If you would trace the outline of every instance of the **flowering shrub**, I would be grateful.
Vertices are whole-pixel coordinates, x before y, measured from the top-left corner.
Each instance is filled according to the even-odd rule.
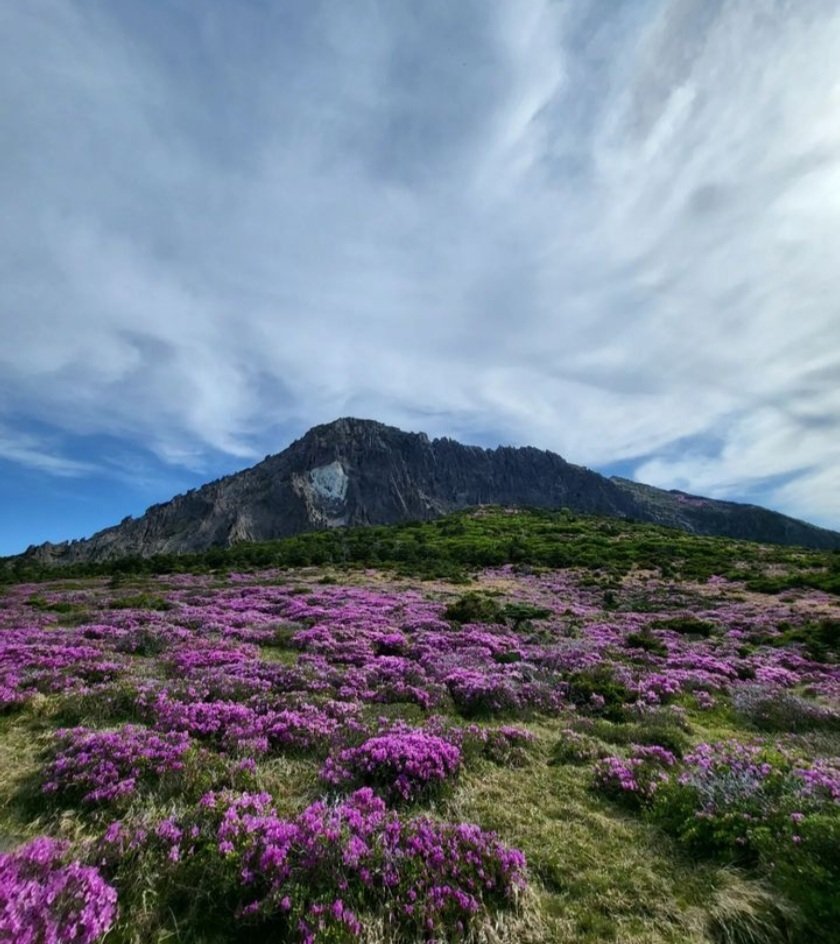
[[[461,763],[461,753],[458,747],[440,737],[419,731],[406,731],[386,734],[368,739],[360,745],[342,750],[336,757],[327,759],[321,775],[325,781],[334,785],[365,785],[373,787],[389,799],[411,801],[430,794],[458,771]]]
[[[297,709],[272,712],[265,719],[263,726],[270,748],[280,750],[312,751],[328,745],[332,737],[340,727],[342,721],[327,709],[310,705],[301,705]]]
[[[609,756],[599,760],[595,767],[595,785],[598,790],[613,798],[639,805],[651,799],[661,783],[668,780],[667,770],[676,764],[677,759],[673,753],[658,745],[634,745],[629,757],[625,759],[617,756]]]
[[[489,716],[499,714],[515,714],[523,708],[522,700],[514,685],[500,673],[492,674],[462,669],[452,673],[445,681],[458,711],[466,717]]]
[[[840,767],[835,760],[818,760],[806,766],[797,766],[792,757],[761,745],[729,741],[700,745],[685,757],[684,766],[657,790],[651,807],[654,818],[697,852],[716,855],[758,866],[803,909],[810,920],[827,926],[840,919],[840,908],[835,891],[840,877]]]
[[[602,757],[605,753],[604,749],[595,738],[591,737],[586,734],[567,728],[562,731],[560,737],[553,747],[551,761],[555,764],[585,764]]]
[[[80,800],[86,804],[109,803],[131,797],[139,787],[183,770],[185,755],[191,746],[189,736],[182,733],[161,734],[139,726],[128,725],[112,731],[97,731],[82,727],[57,731],[53,758],[46,768],[43,793],[59,795],[62,801]]]
[[[759,684],[742,686],[732,694],[732,706],[739,717],[760,729],[768,731],[788,731],[795,732],[821,728],[840,729],[840,712],[795,695],[783,688]]]
[[[817,758],[807,767],[795,767],[794,774],[800,784],[798,791],[800,796],[811,801],[826,801],[836,804],[840,804],[840,758]]]
[[[115,659],[106,658],[102,647],[87,641],[79,631],[49,631],[34,627],[5,630],[0,655],[0,712],[22,706],[36,694],[54,694],[69,692],[80,694],[96,690],[100,686],[116,679],[125,667]]]
[[[365,940],[363,917],[386,914],[390,927],[406,940],[462,941],[472,925],[485,914],[512,907],[525,883],[525,860],[521,853],[500,843],[495,835],[470,824],[443,824],[423,817],[404,820],[367,787],[336,804],[315,803],[294,820],[279,819],[268,794],[207,794],[193,815],[179,822],[168,820],[142,832],[139,842],[125,827],[112,828],[102,845],[105,857],[119,873],[155,858],[158,873],[172,891],[192,875],[202,879],[195,887],[205,896],[206,920],[227,921],[229,914],[213,910],[233,905],[238,922],[271,924],[279,939],[303,942]]]
[[[265,754],[270,751],[319,751],[326,747],[343,722],[355,714],[353,707],[338,708],[337,704],[317,706],[302,703],[295,708],[276,710],[272,708],[233,701],[189,701],[173,698],[165,691],[144,698],[145,709],[155,725],[165,730],[185,732],[232,754]]]
[[[0,939],[15,944],[92,944],[99,941],[112,925],[117,915],[117,894],[96,869],[68,859],[68,844],[45,837],[40,837],[10,853],[0,854]]]
[[[762,744],[745,744],[735,740],[713,744],[701,744],[684,757],[685,764],[676,781],[676,785],[691,796],[697,813],[697,820],[735,829],[732,839],[741,841],[744,824],[759,821],[771,814],[786,791],[791,791],[789,766],[781,755],[770,753]]]
[[[523,729],[506,725],[495,729],[482,729],[483,748],[482,752],[483,756],[495,763],[503,766],[512,767],[524,766],[528,760],[527,746],[534,741],[534,735]]]
[[[480,718],[498,716],[527,716],[536,712],[555,713],[563,702],[561,692],[548,678],[536,679],[527,677],[519,665],[499,665],[493,660],[485,672],[469,668],[459,668],[447,674],[444,680],[458,712],[465,718]],[[488,657],[492,660],[492,653],[488,652]]]

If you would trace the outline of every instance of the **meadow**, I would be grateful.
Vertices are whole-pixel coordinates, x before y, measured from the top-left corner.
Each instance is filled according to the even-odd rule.
[[[325,533],[179,558],[111,562],[52,572],[24,560],[6,562],[0,596],[0,940],[29,944],[418,941],[760,944],[840,940],[840,555],[690,536],[647,525],[547,512],[483,509],[424,524]]]

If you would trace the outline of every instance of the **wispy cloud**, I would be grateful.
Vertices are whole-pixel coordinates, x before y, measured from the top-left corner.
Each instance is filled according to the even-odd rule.
[[[0,426],[0,460],[5,460],[54,475],[64,477],[75,477],[87,475],[95,471],[95,466],[91,463],[68,458],[61,454],[61,447],[42,438],[15,431],[9,431]]]
[[[1,271],[0,417],[7,432],[2,454],[24,464],[44,462],[30,429],[51,426],[64,441],[103,434],[151,451],[167,462],[197,468],[222,452],[244,463],[282,446],[281,433],[350,412],[440,433],[543,445],[589,465],[633,461],[642,480],[725,496],[757,495],[788,512],[839,526],[840,307],[840,11],[832,0],[594,0],[425,3],[155,4],[33,0],[0,13]]]

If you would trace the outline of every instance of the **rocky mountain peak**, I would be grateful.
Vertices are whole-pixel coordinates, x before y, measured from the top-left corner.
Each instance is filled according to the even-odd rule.
[[[694,532],[822,548],[840,547],[840,535],[765,509],[661,490],[624,479],[609,479],[588,469],[568,463],[559,455],[533,447],[484,449],[444,438],[430,440],[425,433],[411,433],[373,420],[345,417],[314,427],[283,451],[252,467],[152,507],[140,518],[127,520],[83,540],[30,548],[25,554],[54,563],[113,558],[121,556],[198,551],[239,542],[275,539],[319,528],[426,520],[461,508],[485,504],[555,508],[566,507],[579,512],[637,518]]]

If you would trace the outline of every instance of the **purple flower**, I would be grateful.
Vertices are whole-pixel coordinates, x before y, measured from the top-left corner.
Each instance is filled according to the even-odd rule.
[[[153,783],[162,777],[180,772],[184,765],[184,757],[190,747],[189,735],[178,733],[162,734],[140,726],[128,725],[115,730],[99,731],[81,727],[56,731],[52,760],[46,767],[42,788],[45,793],[53,794],[63,801],[79,799],[86,804],[108,803],[132,796],[141,784]]]
[[[370,785],[383,791],[387,797],[411,801],[452,777],[460,768],[461,754],[458,747],[440,737],[420,731],[401,731],[370,738],[359,746],[342,750],[334,759],[329,757],[322,771],[322,778],[332,784]]]
[[[98,871],[68,858],[68,844],[45,837],[40,837],[10,853],[0,854],[0,938],[18,944],[95,944],[110,928],[117,917],[117,895],[115,890],[105,882]]]

